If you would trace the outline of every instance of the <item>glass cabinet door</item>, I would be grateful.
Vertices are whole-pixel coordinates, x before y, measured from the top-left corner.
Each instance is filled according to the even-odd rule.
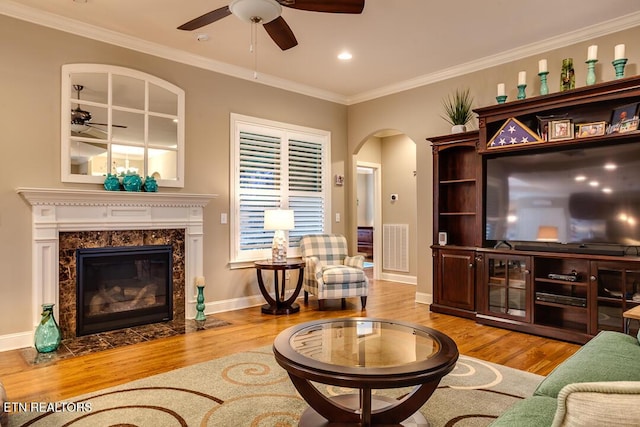
[[[485,269],[487,289],[486,306],[487,314],[520,319],[528,321],[530,316],[528,308],[529,257],[524,257],[507,255],[489,254],[486,257],[486,265]]]
[[[598,287],[594,290],[597,297],[596,303],[597,309],[593,311],[597,317],[594,323],[597,329],[591,332],[595,334],[602,330],[623,331],[623,312],[640,304],[640,270],[637,265],[630,263],[602,262],[593,262],[591,280],[593,285]]]

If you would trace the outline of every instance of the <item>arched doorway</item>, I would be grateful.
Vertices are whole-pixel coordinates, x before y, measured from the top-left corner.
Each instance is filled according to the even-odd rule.
[[[415,171],[416,167],[416,151],[415,142],[400,130],[386,129],[374,132],[359,144],[354,154],[355,198],[355,224],[357,231],[359,252],[367,256],[373,278],[415,284],[417,283],[417,244],[416,240],[417,216]],[[372,243],[372,248],[367,247]]]

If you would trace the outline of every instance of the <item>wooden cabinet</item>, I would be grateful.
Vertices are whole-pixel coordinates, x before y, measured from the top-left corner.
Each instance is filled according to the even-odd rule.
[[[589,281],[590,271],[590,260],[547,255],[534,257],[533,277],[534,285],[534,315],[533,320],[535,324],[574,333],[586,340],[591,330],[588,303],[591,294]]]
[[[373,227],[358,226],[358,252],[364,254],[366,259],[370,261],[373,260],[373,253],[374,255],[373,246],[373,234],[374,232]]]
[[[593,261],[591,265],[591,274],[589,278],[592,285],[592,292],[594,296],[591,300],[591,333],[594,334],[601,330],[623,331],[623,320],[622,313],[640,304],[640,263],[603,261]]]
[[[434,245],[438,244],[438,232],[447,233],[447,245],[464,246],[479,246],[481,242],[478,227],[481,222],[479,203],[480,197],[478,181],[481,162],[481,158],[477,155],[476,146],[478,142],[478,131],[431,138],[433,144],[434,198],[434,212],[433,227]]]
[[[457,315],[470,318],[475,318],[475,288],[476,272],[475,251],[450,249],[436,249],[434,253],[435,264],[434,269],[436,279],[434,283],[437,287],[434,291],[434,302],[431,306],[431,311]]]
[[[580,159],[581,151],[598,146],[605,153],[620,153],[619,158],[638,156],[635,144],[640,142],[640,130],[608,133],[585,137],[576,133],[575,138],[539,141],[535,138],[498,147],[488,145],[496,135],[514,121],[528,128],[534,133],[544,131],[544,120],[570,120],[570,125],[612,121],[612,111],[640,103],[640,75],[562,92],[478,108],[479,131],[430,138],[433,156],[433,244],[434,278],[432,311],[475,318],[480,323],[581,343],[585,342],[602,330],[623,330],[623,312],[640,304],[640,237],[630,231],[622,235],[626,241],[616,249],[603,248],[602,252],[590,251],[588,245],[536,245],[536,239],[545,238],[536,224],[521,242],[510,236],[506,221],[510,221],[509,187],[518,183],[503,179],[497,188],[495,176],[486,173],[499,157],[531,156],[552,152],[554,160],[566,158],[567,166],[574,166]],[[595,213],[621,206],[623,200],[628,211],[640,216],[640,191],[631,184],[638,181],[621,175],[619,179],[626,179],[628,186],[619,185],[614,205],[590,203],[558,205],[567,219],[562,242],[569,242],[582,232],[583,220],[601,220]],[[446,233],[447,245],[438,244],[438,233]],[[581,215],[575,217],[565,213],[578,207]],[[540,163],[533,172],[543,174],[546,166]],[[556,203],[541,198],[528,203]],[[499,210],[488,200],[499,200]],[[603,167],[595,162],[584,167]],[[634,168],[634,163],[627,161],[626,168]],[[620,226],[614,226],[616,233],[622,233]],[[547,195],[543,186],[538,194]]]
[[[432,143],[434,180],[433,188],[434,206],[433,226],[434,286],[434,303],[429,307],[432,311],[458,315],[471,318],[475,317],[475,295],[476,265],[474,249],[469,249],[480,245],[478,227],[480,222],[478,174],[480,170],[480,158],[477,154],[478,131],[431,138]],[[440,233],[445,233],[447,245],[439,245],[438,237]]]
[[[503,252],[484,252],[484,275],[480,280],[481,297],[478,312],[488,320],[495,317],[517,322],[531,322],[530,273],[531,257]]]

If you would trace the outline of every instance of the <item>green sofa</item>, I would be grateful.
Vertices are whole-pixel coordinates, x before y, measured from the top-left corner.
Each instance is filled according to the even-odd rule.
[[[617,332],[603,331],[593,338],[573,355],[558,366],[540,383],[532,396],[515,404],[498,418],[490,427],[523,427],[596,425],[617,426],[640,426],[640,332],[637,338]]]

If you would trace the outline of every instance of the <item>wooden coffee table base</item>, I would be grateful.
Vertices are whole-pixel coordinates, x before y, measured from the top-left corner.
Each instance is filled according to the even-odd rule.
[[[299,426],[303,427],[354,426],[429,426],[428,422],[418,410],[427,401],[436,389],[441,379],[440,377],[414,387],[413,391],[400,399],[395,399],[383,396],[372,396],[372,388],[360,389],[360,394],[351,394],[328,397],[323,394],[308,380],[294,376],[290,372],[289,376],[297,390],[310,405],[301,418]]]
[[[332,423],[322,416],[310,406],[302,415],[299,422],[299,427],[360,427],[362,423],[341,423],[343,422]],[[429,427],[430,425],[427,419],[418,411],[408,418],[399,424],[384,424],[385,427],[392,426],[415,427]],[[360,396],[356,394],[341,395],[330,398],[334,404],[349,408],[358,408],[360,403]],[[377,412],[397,402],[397,399],[384,396],[372,396],[372,411]]]

